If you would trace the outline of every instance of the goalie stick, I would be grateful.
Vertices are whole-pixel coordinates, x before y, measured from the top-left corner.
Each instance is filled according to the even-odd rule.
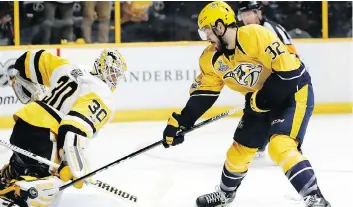
[[[137,197],[127,192],[117,188],[99,180],[92,181],[90,180],[85,180],[85,183],[94,188],[107,192],[112,195],[117,196],[125,201],[127,201],[131,203],[136,204],[138,199]],[[47,159],[20,148],[16,146],[2,140],[0,140],[0,145],[1,145],[15,152],[31,158],[49,166],[58,169],[60,165],[53,162]]]
[[[81,180],[83,180],[92,176],[99,172],[100,172],[120,163],[132,158],[144,152],[154,148],[162,144],[162,140],[159,141],[154,143],[141,149],[123,157],[98,169],[79,178],[67,184],[60,187],[59,190],[63,190]],[[184,135],[201,127],[225,117],[242,110],[244,106],[239,106],[215,116],[199,123],[186,130],[178,132],[177,135]]]

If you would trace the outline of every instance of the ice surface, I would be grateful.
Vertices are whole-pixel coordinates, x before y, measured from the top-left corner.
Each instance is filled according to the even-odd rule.
[[[212,192],[219,181],[226,152],[232,142],[232,135],[240,119],[234,118],[226,118],[194,131],[187,135],[184,144],[167,149],[160,146],[98,174],[94,178],[99,179],[138,197],[138,206],[149,207],[188,207],[194,206],[196,198],[202,194]],[[303,146],[304,155],[308,157],[314,167],[322,192],[331,203],[333,207],[353,207],[353,117],[349,115],[314,115],[309,125]],[[100,167],[157,141],[161,138],[166,122],[138,122],[110,124],[100,132],[97,138],[92,141],[88,150],[92,168]],[[280,168],[273,166],[253,163],[231,207],[299,207],[304,205],[296,199],[299,198],[294,189],[287,180]],[[66,190],[61,201],[61,206],[67,207],[74,206],[95,207],[126,206],[130,205],[103,192],[86,186],[80,190],[72,188]],[[11,155],[10,151],[0,146],[0,164],[3,165]],[[2,130],[0,134],[1,139],[7,140],[12,130]]]

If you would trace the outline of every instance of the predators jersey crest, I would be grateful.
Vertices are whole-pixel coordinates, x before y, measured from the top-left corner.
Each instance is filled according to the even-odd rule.
[[[260,90],[269,76],[274,72],[279,77],[284,80],[299,76],[305,72],[305,68],[299,59],[291,54],[286,46],[280,41],[278,37],[267,29],[259,25],[253,24],[238,28],[235,40],[235,49],[231,49],[224,51],[218,51],[214,45],[207,46],[199,59],[200,73],[196,79],[195,83],[191,89],[190,93],[197,91],[210,91],[219,94],[225,85],[232,90],[242,93],[244,95],[250,92],[254,92]]]
[[[259,79],[259,76],[262,70],[262,66],[249,63],[240,63],[235,69],[230,71],[226,73],[225,74],[223,77],[224,80],[228,78],[232,78],[237,81],[240,85],[251,87],[255,85]]]

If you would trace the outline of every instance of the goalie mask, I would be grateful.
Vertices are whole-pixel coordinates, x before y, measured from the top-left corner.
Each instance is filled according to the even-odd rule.
[[[127,68],[124,58],[122,56],[117,50],[113,49],[104,49],[101,53],[100,55],[95,61],[93,69],[91,72],[92,75],[96,76],[106,83],[110,88],[111,90],[115,89],[117,85],[125,75]]]

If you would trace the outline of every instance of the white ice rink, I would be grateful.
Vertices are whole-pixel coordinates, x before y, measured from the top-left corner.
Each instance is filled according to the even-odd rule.
[[[239,119],[233,118],[227,118],[213,123],[188,134],[183,144],[166,150],[161,146],[151,150],[96,175],[95,178],[111,184],[138,197],[138,206],[149,207],[193,207],[196,199],[201,194],[212,192],[219,181],[226,152],[232,141],[232,136]],[[316,172],[322,192],[331,203],[333,207],[353,207],[353,115],[314,115],[310,124],[303,145],[303,152],[310,160]],[[166,122],[139,122],[137,123],[126,123],[110,124],[103,129],[96,139],[92,141],[89,149],[92,168],[100,167],[161,139]],[[238,192],[235,201],[230,207],[297,207],[305,205],[297,201],[298,197],[294,189],[287,180],[280,168],[273,166],[257,166],[253,165]],[[87,186],[80,190],[70,188],[65,191],[62,202],[60,206],[67,207],[111,207],[130,206],[128,204]],[[12,153],[0,146],[0,165],[4,164]],[[12,130],[0,131],[1,139],[7,140]]]

